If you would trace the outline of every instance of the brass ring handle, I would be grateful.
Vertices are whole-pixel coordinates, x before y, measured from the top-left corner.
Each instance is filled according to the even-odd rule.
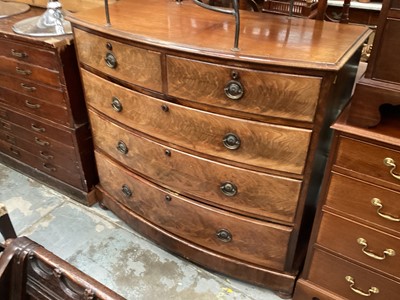
[[[232,133],[227,133],[223,138],[223,143],[226,148],[231,150],[235,150],[239,148],[241,144],[241,142],[240,138],[236,135]]]
[[[111,105],[114,111],[119,112],[121,112],[123,108],[121,103],[119,99],[118,98],[114,96],[113,98],[112,96],[112,100]]]
[[[122,141],[120,141],[122,140],[118,141],[116,148],[119,152],[123,154],[127,154],[129,150],[128,149],[127,145]]]
[[[229,197],[232,197],[236,195],[238,190],[237,189],[236,185],[231,182],[225,182],[221,184],[220,188],[223,194]]]
[[[29,102],[29,100],[26,100],[25,103],[26,106],[33,109],[37,109],[41,107],[41,105],[39,104],[34,104]]]
[[[357,241],[358,244],[362,246],[362,252],[367,255],[367,256],[377,260],[383,260],[387,257],[385,256],[395,256],[396,253],[395,250],[391,249],[387,249],[383,251],[383,255],[381,256],[378,255],[367,249],[368,245],[366,240],[363,238],[358,238]]]
[[[46,153],[42,151],[39,152],[39,153],[42,158],[47,159],[53,159],[54,157],[55,156]]]
[[[38,125],[32,124],[31,125],[31,129],[37,132],[45,132],[45,128],[41,127],[36,126]]]
[[[128,198],[132,196],[133,194],[133,193],[129,187],[125,184],[123,185],[122,186],[121,190],[125,197]]]
[[[387,157],[388,158],[385,158],[383,162],[386,166],[391,167],[390,172],[391,175],[395,178],[399,180],[400,180],[400,174],[396,173],[395,174],[395,169],[397,168],[395,160],[391,158]]]
[[[350,289],[357,294],[363,296],[368,297],[372,295],[373,294],[377,294],[379,293],[379,289],[375,287],[373,287],[369,288],[368,292],[365,292],[355,287],[355,282],[353,277],[351,276],[347,276],[346,275],[345,280],[350,283]]]
[[[14,49],[11,49],[11,54],[15,57],[20,58],[24,58],[28,56],[29,55],[25,52],[21,52]]]
[[[47,141],[44,141],[40,139],[37,137],[35,137],[35,142],[40,145],[43,146],[48,146],[51,144]]]
[[[216,232],[216,234],[217,238],[223,242],[227,243],[232,241],[232,234],[226,229],[221,229]]]
[[[226,85],[224,89],[225,94],[229,99],[234,100],[239,100],[243,97],[244,93],[244,89],[242,85],[239,81],[235,80],[230,80]]]
[[[16,67],[16,73],[20,74],[21,75],[29,75],[33,72],[31,70],[27,69],[22,69],[18,67]]]
[[[105,62],[108,67],[114,69],[116,68],[118,63],[117,64],[117,60],[116,58],[111,52],[107,52],[105,58]]]
[[[376,207],[378,207],[377,211],[376,211],[378,215],[387,220],[395,222],[400,222],[400,217],[395,217],[382,212],[381,211],[382,207],[383,209],[383,205],[380,199],[376,198],[374,198],[371,200],[371,204]]]
[[[24,89],[30,92],[32,92],[36,90],[36,87],[27,85],[23,83],[21,83],[20,86]]]
[[[57,170],[56,167],[52,166],[52,165],[47,163],[43,163],[43,167],[50,171],[55,172]]]

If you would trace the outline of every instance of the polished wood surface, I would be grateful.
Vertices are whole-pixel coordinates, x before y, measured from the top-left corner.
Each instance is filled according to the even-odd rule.
[[[233,46],[235,25],[233,17],[217,13],[200,8],[190,1],[184,1],[178,5],[173,1],[148,0],[145,5],[136,1],[125,1],[121,0],[110,6],[111,27],[107,27],[103,8],[95,9],[74,14],[68,19],[77,25],[100,31],[106,29],[112,30],[114,36],[125,39],[136,40],[163,48],[179,50],[195,54],[216,56],[237,61],[260,63],[284,66],[331,70],[339,70],[354,51],[368,36],[371,32],[366,27],[349,25],[338,30],[337,24],[321,22],[298,18],[293,18],[262,14],[257,14],[245,11],[240,12],[243,19],[240,35],[239,52],[232,51]],[[140,11],[133,19],[131,11]],[[150,19],[153,26],[147,26]]]

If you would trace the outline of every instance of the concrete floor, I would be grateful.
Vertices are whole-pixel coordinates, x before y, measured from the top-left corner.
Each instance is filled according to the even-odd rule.
[[[120,220],[110,212],[103,210],[96,205],[90,208],[82,205],[59,193],[5,166],[0,164],[0,202],[6,205],[15,228],[19,236],[26,236],[35,241],[127,299],[170,299],[179,300],[216,299],[275,300],[280,299],[273,292],[222,276],[203,269],[189,262],[164,251],[129,228]]]

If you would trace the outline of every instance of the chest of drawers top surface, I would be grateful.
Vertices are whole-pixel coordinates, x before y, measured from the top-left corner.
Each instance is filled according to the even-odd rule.
[[[370,32],[366,27],[349,25],[345,27],[337,24],[321,22],[299,18],[282,18],[277,16],[240,11],[241,24],[239,43],[239,51],[232,51],[234,39],[235,24],[234,17],[210,11],[197,6],[191,1],[182,1],[179,5],[173,1],[162,1],[153,0],[146,1],[146,5],[136,1],[120,1],[110,6],[111,27],[105,26],[106,22],[104,8],[98,8],[71,15],[68,19],[75,24],[96,30],[109,29],[116,36],[157,46],[196,54],[217,56],[238,61],[293,66],[318,69],[339,70],[352,54],[363,42]]]

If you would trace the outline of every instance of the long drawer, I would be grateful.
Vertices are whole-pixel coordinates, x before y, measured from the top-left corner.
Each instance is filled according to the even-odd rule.
[[[363,181],[334,172],[332,171],[325,205],[328,207],[352,216],[356,217],[360,220],[375,226],[377,225],[385,228],[389,228],[396,232],[400,231],[400,207],[399,205],[400,193],[393,190],[388,189]]]
[[[197,196],[222,208],[263,218],[268,218],[288,222],[293,222],[301,187],[302,181],[256,172],[219,163],[192,155],[155,142],[136,134],[113,123],[109,120],[89,110],[89,114],[95,146],[128,167],[177,192],[190,196]]]
[[[337,257],[316,248],[312,258],[308,280],[330,291],[339,295],[345,299],[368,299],[369,295],[371,299],[382,300],[397,299],[400,291],[400,282],[392,280],[379,274]]]
[[[49,85],[56,87],[59,87],[61,83],[60,80],[60,75],[58,71],[54,70],[47,69],[40,66],[24,63],[19,61],[15,59],[9,59],[4,57],[0,59],[0,72],[7,74],[12,74],[18,78],[23,80],[28,79],[34,81],[41,82],[42,84]]]
[[[236,68],[175,57],[167,56],[168,95],[223,108],[249,113],[255,115],[261,115],[309,122],[313,121],[318,101],[320,87],[322,79],[318,77],[299,76],[287,74],[258,71],[247,69]]]
[[[340,139],[335,165],[360,174],[367,180],[378,180],[390,183],[397,189],[400,190],[400,163],[400,152],[392,149],[345,137],[341,136]]]
[[[96,158],[101,185],[110,195],[133,211],[154,224],[182,238],[221,254],[234,257],[253,264],[273,268],[277,270],[283,270],[290,235],[292,228],[259,221],[243,217],[192,201],[179,195],[160,188],[129,172],[112,162],[100,153],[96,152]]]
[[[35,155],[28,149],[22,149],[17,146],[11,144],[0,139],[0,151],[32,167],[50,175],[61,180],[66,183],[78,188],[87,190],[87,188],[82,181],[82,179],[80,176],[80,172],[78,172],[78,165],[72,160],[68,160],[68,158],[64,157],[65,161],[62,165],[70,167],[67,169],[57,165],[47,159],[43,159]]]
[[[121,43],[114,40],[97,36],[78,29],[74,28],[75,42],[80,62],[91,67],[108,74],[107,76],[111,76],[139,86],[161,92],[162,88],[161,71],[161,54],[156,52]]]
[[[18,61],[40,66],[50,69],[55,70],[59,70],[61,67],[56,55],[55,52],[35,47],[31,47],[33,45],[14,42],[9,40],[1,39],[0,56],[4,56],[4,57],[18,60]]]
[[[274,125],[223,116],[189,108],[144,95],[122,87],[82,70],[83,81],[86,98],[88,105],[124,124],[168,143],[172,142],[177,145],[219,158],[253,166],[298,174],[303,174],[306,158],[311,136],[311,130],[302,129],[291,127]]]
[[[400,279],[400,237],[391,235],[377,230],[371,227],[364,226],[359,223],[350,220],[337,215],[325,212],[322,218],[320,228],[316,242],[318,244],[352,259],[362,264],[365,264],[397,277]]]

